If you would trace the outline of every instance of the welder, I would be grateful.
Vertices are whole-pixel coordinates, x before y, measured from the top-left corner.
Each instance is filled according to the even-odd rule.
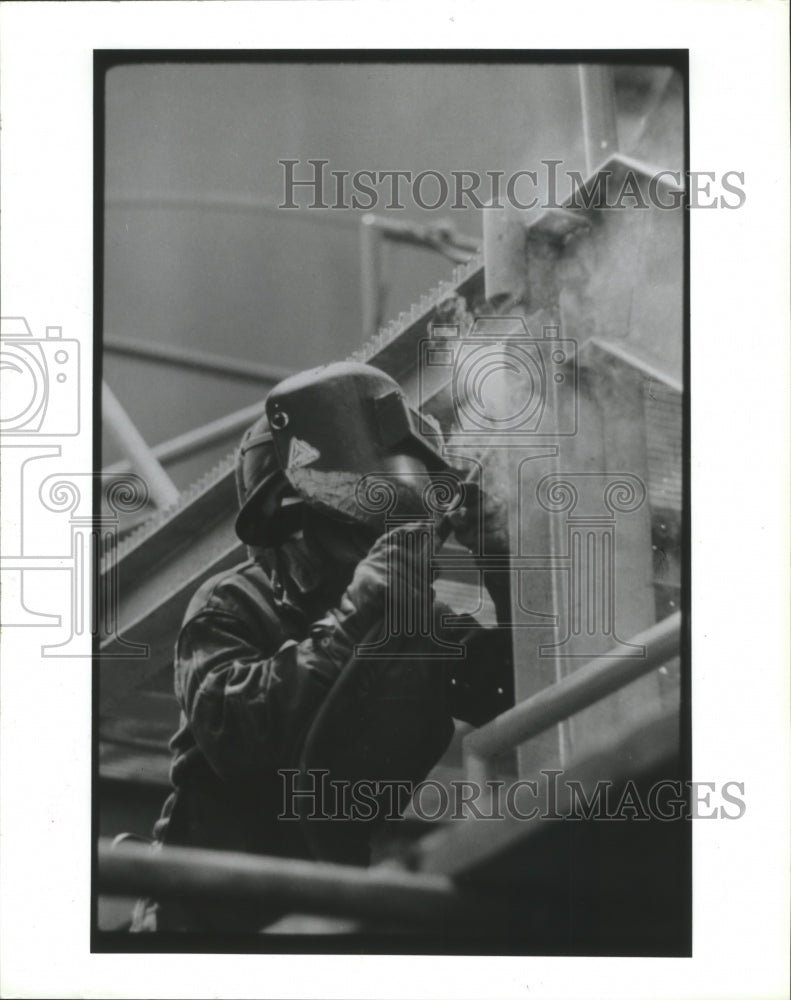
[[[155,843],[367,865],[373,833],[380,828],[385,807],[364,818],[347,816],[331,782],[367,781],[371,786],[406,789],[397,809],[409,804],[408,789],[422,781],[448,748],[456,719],[479,725],[508,707],[513,696],[508,630],[482,627],[469,616],[455,615],[435,598],[430,564],[450,527],[460,541],[486,554],[508,553],[504,518],[454,470],[422,430],[397,383],[377,368],[345,361],[291,376],[274,388],[266,400],[265,415],[245,433],[237,455],[236,476],[240,507],[235,527],[251,558],[205,582],[189,604],[174,652],[175,691],[181,710],[180,727],[171,742],[173,790],[154,829]],[[137,905],[132,930],[255,932],[275,916],[264,905],[253,910],[163,901]],[[314,794],[299,823],[283,817],[285,778]],[[508,574],[483,574],[501,622],[507,621]],[[447,508],[426,501],[443,495]]]

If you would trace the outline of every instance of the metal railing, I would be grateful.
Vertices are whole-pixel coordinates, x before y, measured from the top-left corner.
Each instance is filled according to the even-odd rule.
[[[503,713],[490,722],[468,734],[463,743],[463,753],[466,777],[482,784],[491,776],[491,760],[512,749],[664,664],[680,652],[681,613],[676,613],[632,638],[629,643],[644,647],[644,657],[625,657],[621,654],[606,654],[591,660],[574,672]]]
[[[98,890],[111,895],[148,896],[158,899],[197,900],[238,905],[259,904],[272,911],[282,907],[291,912],[323,916],[341,916],[388,923],[408,922],[412,925],[463,925],[478,927],[482,920],[497,920],[498,907],[487,895],[458,888],[448,876],[413,873],[383,866],[367,869],[335,864],[184,847],[166,847],[156,850],[144,845],[124,842],[114,847],[109,839],[101,839],[98,848]]]
[[[400,243],[433,251],[442,255],[456,264],[467,263],[480,248],[479,241],[457,231],[451,222],[443,221],[428,225],[404,220],[393,220],[368,213],[360,219],[360,248],[361,302],[363,335],[366,340],[373,338],[384,321],[385,302],[388,290],[384,275],[388,269],[387,251],[390,245]]]
[[[338,916],[375,922],[431,925],[480,926],[482,919],[491,924],[504,917],[494,897],[461,889],[449,876],[417,874],[383,866],[365,870],[345,865],[171,846],[153,852],[150,847],[126,843],[115,846],[105,838],[98,846],[98,883],[100,891],[112,895],[149,895],[154,898],[242,904],[266,903],[268,909],[321,916]],[[583,667],[469,734],[463,743],[467,778],[482,784],[488,779],[491,760],[664,664],[680,652],[681,616],[680,611],[631,639],[634,644],[644,646],[644,656],[604,655],[588,662]]]

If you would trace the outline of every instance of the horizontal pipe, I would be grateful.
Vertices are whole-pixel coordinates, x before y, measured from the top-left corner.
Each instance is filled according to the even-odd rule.
[[[103,342],[104,349],[110,353],[202,372],[213,375],[225,376],[256,383],[275,383],[293,374],[293,370],[286,367],[232,359],[214,353],[129,338],[106,336]]]
[[[148,193],[132,194],[110,193],[106,196],[104,204],[106,210],[117,210],[132,209],[162,211],[184,211],[241,213],[247,215],[271,215],[280,220],[314,223],[327,223],[338,227],[350,229],[356,228],[358,224],[357,213],[350,211],[340,211],[329,207],[303,210],[300,205],[289,211],[275,201],[253,197],[209,192],[196,194],[188,193]]]
[[[148,846],[126,843],[113,848],[109,839],[100,839],[98,850],[98,885],[101,892],[119,895],[139,895],[154,898],[242,904],[259,903],[268,909],[284,907],[290,912],[318,915],[335,915],[384,921],[478,923],[496,918],[497,911],[489,900],[460,891],[447,876],[413,873],[389,868],[365,869],[342,865],[182,847],[167,847],[154,851]]]
[[[374,215],[369,213],[362,217],[361,222],[363,226],[375,229],[392,242],[402,242],[431,249],[439,250],[443,247],[460,249],[474,253],[480,249],[480,241],[458,232],[451,222],[443,222],[427,225],[401,220],[394,220]]]
[[[471,771],[484,772],[486,761],[510,750],[662,665],[679,653],[681,614],[677,612],[631,639],[629,643],[645,647],[645,655],[639,658],[608,654],[595,658],[557,682],[516,705],[466,737],[463,744],[468,777]]]
[[[263,403],[256,403],[182,434],[152,447],[151,452],[160,463],[168,463],[184,459],[214,444],[228,439],[244,430],[265,413]],[[121,474],[130,471],[131,463],[127,460],[121,460],[103,469],[104,473]]]
[[[356,212],[325,208],[303,210],[299,207],[289,210],[274,201],[244,196],[214,193],[199,194],[179,193],[162,194],[156,193],[124,194],[111,192],[105,199],[105,210],[125,209],[211,211],[250,214],[272,214],[278,218],[300,222],[325,223],[349,229],[357,228],[361,220]],[[362,220],[365,224],[371,224],[369,219],[390,238],[427,246],[437,231],[450,230],[449,243],[461,249],[476,251],[480,248],[476,239],[457,232],[452,226],[423,226],[417,223],[387,219],[367,213]]]

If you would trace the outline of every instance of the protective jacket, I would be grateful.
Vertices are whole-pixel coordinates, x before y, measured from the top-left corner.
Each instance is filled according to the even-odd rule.
[[[421,781],[449,745],[455,718],[479,725],[513,703],[508,633],[480,628],[472,618],[459,618],[451,629],[441,623],[450,609],[435,602],[434,613],[442,639],[464,645],[462,657],[421,656],[420,637],[407,637],[393,656],[392,647],[354,671],[348,669],[361,642],[376,635],[384,617],[388,590],[384,569],[397,566],[405,550],[402,541],[377,543],[342,590],[321,580],[298,538],[275,550],[260,551],[252,559],[205,582],[189,604],[174,652],[175,691],[181,710],[180,727],[171,742],[173,789],[154,831],[157,842],[292,857],[315,857],[301,822],[277,817],[289,814],[283,771],[292,774],[304,763],[305,740],[328,696],[345,672],[347,688],[333,718],[328,718],[312,764],[346,779]],[[262,925],[263,915],[172,906],[160,906],[158,929],[238,930]],[[332,823],[321,828],[331,860],[366,865],[370,828]]]

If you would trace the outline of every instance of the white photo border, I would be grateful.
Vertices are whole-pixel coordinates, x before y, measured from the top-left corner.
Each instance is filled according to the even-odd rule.
[[[91,680],[89,636],[82,659],[47,659],[28,629],[6,629],[3,638],[0,822],[2,989],[3,996],[231,997],[491,997],[781,997],[787,988],[789,763],[788,596],[788,102],[787,3],[671,0],[587,5],[567,0],[536,5],[306,1],[301,3],[5,3],[2,8],[2,315],[23,316],[37,338],[53,325],[80,346],[79,432],[53,442],[69,472],[92,472],[93,232],[93,54],[96,49],[390,48],[511,48],[635,48],[690,49],[690,169],[744,172],[747,200],[739,211],[695,211],[691,220],[693,778],[744,781],[747,812],[739,822],[694,822],[693,958],[669,959],[321,955],[306,962],[287,955],[90,954]],[[4,557],[22,510],[3,495]]]

